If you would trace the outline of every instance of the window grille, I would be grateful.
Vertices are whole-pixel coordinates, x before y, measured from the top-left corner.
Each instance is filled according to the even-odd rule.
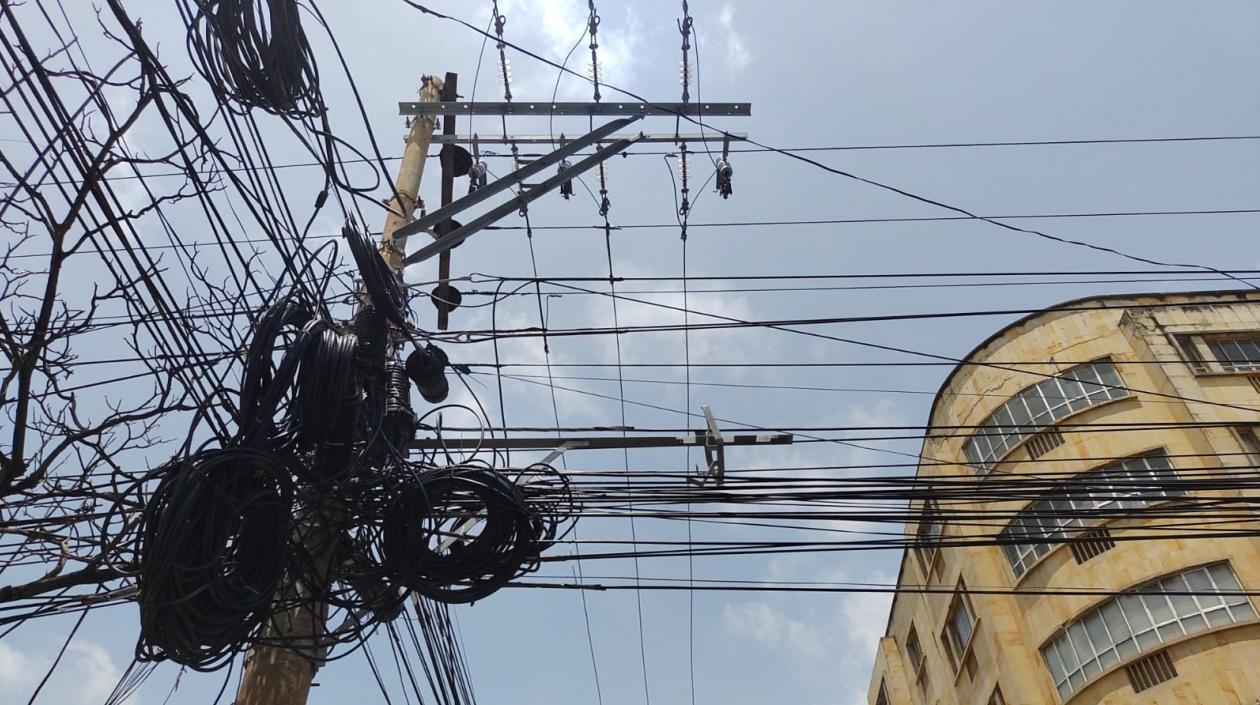
[[[1064,444],[1064,438],[1061,432],[1056,429],[1047,429],[1032,436],[1027,442],[1025,446],[1029,458],[1034,460],[1039,458],[1055,448]]]
[[[1167,651],[1162,651],[1139,660],[1125,668],[1131,685],[1135,693],[1141,692],[1163,682],[1170,680],[1178,675],[1173,662]]]
[[[1082,533],[1076,542],[1071,543],[1071,550],[1074,558],[1078,564],[1083,564],[1089,560],[1115,547],[1116,543],[1107,528],[1099,528]]]

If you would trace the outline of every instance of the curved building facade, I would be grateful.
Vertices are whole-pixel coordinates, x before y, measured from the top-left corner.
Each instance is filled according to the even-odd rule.
[[[926,488],[964,477],[979,483],[972,497],[956,493],[914,503],[907,532],[913,543],[903,558],[887,628],[879,646],[867,701],[872,705],[1260,705],[1260,602],[1245,593],[1260,590],[1260,538],[1244,535],[1260,527],[1254,507],[1256,491],[1219,481],[1224,469],[1233,477],[1254,477],[1260,464],[1260,291],[1100,297],[1069,302],[1018,321],[990,337],[954,369],[934,401],[918,471]]]

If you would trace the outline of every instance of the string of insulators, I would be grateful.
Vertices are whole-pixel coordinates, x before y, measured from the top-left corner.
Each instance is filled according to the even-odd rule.
[[[684,87],[683,96],[683,102],[689,102],[689,92],[686,88],[692,83],[692,71],[689,62],[684,60],[679,62],[678,67],[678,77],[680,85]]]
[[[590,38],[589,47],[591,53],[590,68],[590,76],[593,83],[593,100],[598,103],[601,99],[600,87],[601,77],[599,67],[597,31],[600,20],[595,7],[594,0],[588,0],[589,15],[588,20],[588,34]]]
[[[501,13],[496,0],[493,4],[494,26],[497,39],[496,46],[499,56],[499,72],[498,81],[504,90],[505,100],[510,102],[512,98],[510,87],[512,80],[511,62],[506,53],[506,44],[503,36],[507,18]]]

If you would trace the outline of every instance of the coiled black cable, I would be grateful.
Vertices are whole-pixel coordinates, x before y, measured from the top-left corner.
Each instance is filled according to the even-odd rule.
[[[243,106],[260,108],[270,113],[298,118],[322,116],[325,110],[319,90],[319,78],[312,52],[299,18],[299,3],[295,0],[192,0],[194,8],[182,7],[190,26],[188,41],[190,54],[197,69],[220,98],[228,98]]]
[[[533,515],[518,487],[490,468],[466,466],[433,470],[400,483],[382,520],[382,557],[395,582],[429,598],[446,603],[470,603],[494,592],[523,571],[537,556],[539,543]],[[475,518],[480,522],[479,532],[464,532],[464,523]]]
[[[205,451],[171,463],[153,472],[160,480],[142,515],[137,553],[142,559],[138,578],[141,631],[136,658],[143,660],[169,659],[199,671],[220,669],[249,644],[274,607],[273,598],[288,565],[293,462],[281,454],[255,449],[235,448]]]

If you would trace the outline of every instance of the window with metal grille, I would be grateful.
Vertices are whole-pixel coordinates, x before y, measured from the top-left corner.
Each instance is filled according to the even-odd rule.
[[[1210,339],[1206,341],[1214,359],[1224,371],[1230,372],[1254,370],[1260,370],[1260,337],[1236,338]]]
[[[1048,492],[1046,498],[1033,501],[1006,526],[999,536],[1003,551],[1017,578],[1023,576],[1038,560],[1071,535],[1099,521],[1124,515],[1129,510],[1140,508],[1155,502],[1181,496],[1185,493],[1168,482],[1178,478],[1162,450],[1102,466],[1065,480],[1064,489]]]
[[[1025,389],[1006,401],[985,420],[975,434],[965,442],[963,450],[969,464],[982,474],[987,473],[992,467],[1029,436],[1074,413],[1111,400],[1130,395],[1110,358],[1074,367]]]
[[[1178,675],[1173,662],[1167,651],[1162,651],[1134,662],[1125,668],[1131,685],[1135,693],[1141,692],[1163,682],[1170,680]]]
[[[1115,547],[1116,544],[1109,531],[1105,528],[1099,528],[1081,533],[1076,540],[1070,545],[1073,556],[1078,564],[1083,564],[1089,560]]]
[[[995,686],[994,689],[989,698],[986,705],[1007,705],[1007,702],[1002,693],[1000,686]]]
[[[1034,460],[1039,458],[1055,448],[1064,444],[1064,438],[1061,432],[1056,429],[1049,429],[1032,436],[1026,443],[1025,448],[1030,459]]]
[[[1228,563],[1223,562],[1196,568],[1139,585],[1130,591],[1109,599],[1066,626],[1040,649],[1061,697],[1064,701],[1087,682],[1118,663],[1158,649],[1171,640],[1226,625],[1255,619],[1257,615]]]
[[[881,680],[875,705],[889,705],[889,701],[886,690],[885,683]]]

